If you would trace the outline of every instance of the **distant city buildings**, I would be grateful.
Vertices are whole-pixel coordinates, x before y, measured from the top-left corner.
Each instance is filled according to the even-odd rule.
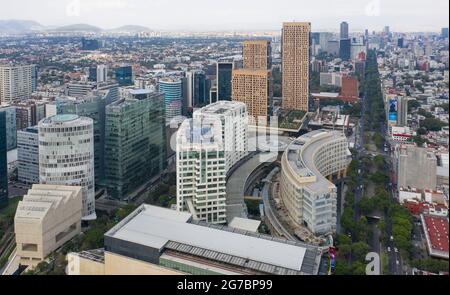
[[[342,22],[340,25],[340,37],[341,41],[343,39],[349,39],[349,26],[347,22]]]
[[[41,184],[62,185],[70,185],[82,187],[83,202],[83,220],[92,220],[96,218],[95,207],[94,144],[94,123],[92,119],[72,114],[65,114],[50,117],[43,120],[38,124],[39,134],[39,172]]]
[[[288,110],[296,110],[309,111],[309,82],[310,38],[311,24],[304,22],[283,23],[282,40],[282,91],[283,93],[282,108]]]
[[[47,258],[47,256],[70,240],[81,232],[82,202],[82,187],[74,186],[40,185],[35,184],[27,193],[18,204],[14,219],[14,230],[17,248],[16,253],[20,260],[20,265],[30,266],[34,267]]]
[[[319,235],[335,233],[337,223],[337,189],[333,181],[346,177],[346,170],[351,160],[346,137],[341,131],[335,131],[317,130],[304,135],[295,140],[287,149],[283,155],[281,165],[280,197],[292,221],[305,227],[314,234]]]

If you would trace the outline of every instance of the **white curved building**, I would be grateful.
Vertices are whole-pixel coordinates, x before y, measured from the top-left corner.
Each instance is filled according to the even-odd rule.
[[[280,195],[291,219],[296,223],[306,227],[312,232],[317,235],[333,233],[336,229],[337,217],[337,188],[332,181],[346,176],[346,171],[351,159],[351,154],[348,148],[348,142],[344,134],[340,131],[318,130],[304,135],[295,140],[287,149],[283,155],[281,165]]]
[[[93,119],[71,115],[58,115],[47,118],[40,121],[38,126],[39,132],[39,176],[41,184],[63,185],[82,186],[83,220],[92,220],[96,218],[95,209],[95,190],[94,167],[94,140]]]

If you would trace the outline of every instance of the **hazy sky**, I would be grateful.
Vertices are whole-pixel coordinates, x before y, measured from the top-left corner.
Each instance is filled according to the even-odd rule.
[[[314,30],[337,30],[340,22],[346,20],[350,25],[350,30],[379,30],[386,25],[397,31],[438,31],[442,27],[448,27],[449,15],[449,0],[443,0],[8,0],[2,0],[0,12],[0,19],[26,19],[35,20],[44,25],[62,25],[80,23],[86,23],[105,28],[112,28],[128,24],[141,25],[157,30],[191,30],[200,31],[223,30],[279,30],[283,21],[310,21]]]

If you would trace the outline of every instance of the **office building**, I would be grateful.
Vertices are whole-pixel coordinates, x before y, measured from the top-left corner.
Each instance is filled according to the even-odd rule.
[[[131,65],[127,66],[123,66],[119,67],[115,70],[115,77],[116,81],[121,87],[128,86],[132,86],[134,82],[133,81],[133,70]]]
[[[192,214],[167,209],[148,205],[142,205],[131,214],[105,234],[105,244],[104,251],[87,251],[79,253],[69,253],[68,258],[68,274],[85,275],[90,274],[159,275],[181,274],[204,275],[256,275],[261,274],[284,275],[317,275],[319,270],[321,251],[316,247],[300,242],[290,242],[269,236],[217,225],[212,225],[193,220]]]
[[[333,34],[328,32],[321,32],[319,35],[319,44],[322,52],[328,52],[328,42],[332,40],[333,36]]]
[[[38,130],[37,125],[33,127],[29,127],[21,131],[17,132],[17,155],[18,179],[19,181],[26,184],[39,184],[39,145]]]
[[[349,39],[341,39],[340,42],[339,56],[342,60],[347,61],[351,60],[351,40]]]
[[[342,75],[341,73],[331,72],[328,72],[324,73],[320,73],[320,85],[322,86],[326,85],[327,86],[342,87]]]
[[[81,186],[83,197],[83,220],[92,220],[96,218],[95,207],[94,142],[94,123],[92,119],[72,114],[65,114],[49,117],[41,121],[38,126],[39,132],[39,172],[41,184],[66,185]]]
[[[349,26],[347,22],[342,22],[340,25],[340,37],[341,41],[343,39],[349,39]]]
[[[13,106],[3,106],[5,107],[0,106],[0,113],[4,113],[5,115],[5,121],[6,143],[6,147],[7,151],[14,150],[17,146],[17,134],[16,117],[17,119],[16,108]]]
[[[160,93],[152,93],[148,90],[130,90],[130,98],[118,100],[106,107],[106,134],[105,155],[105,185],[110,196],[116,199],[125,200],[129,194],[162,172],[166,164],[166,154],[164,108],[164,95]]]
[[[242,102],[246,104],[251,124],[267,126],[270,114],[270,107],[273,94],[270,71],[265,69],[261,70],[255,70],[239,69],[233,71],[232,86],[232,100]]]
[[[20,100],[26,100],[30,98],[33,90],[33,83],[37,83],[31,78],[35,75],[36,67],[35,65],[0,65],[0,105],[5,103],[9,103]]]
[[[224,100],[227,101],[231,101],[232,97],[232,74],[234,67],[234,61],[218,61],[217,64],[217,100],[220,101]]]
[[[219,101],[219,102],[211,104],[194,112],[193,117],[196,120],[202,121],[207,119],[220,121],[222,128],[222,139],[225,151],[226,163],[226,169],[227,171],[248,154],[248,114],[246,105],[244,103],[235,101],[231,102],[225,101]]]
[[[400,48],[404,48],[405,44],[404,39],[403,37],[399,38],[398,38],[397,42],[397,46]]]
[[[164,78],[159,81],[159,91],[164,94],[164,103],[166,123],[169,124],[172,119],[178,116],[181,116],[182,112],[182,89],[183,89],[182,85],[182,81],[180,79]]]
[[[318,130],[303,135],[289,145],[282,157],[281,165],[280,196],[289,216],[294,223],[301,226],[305,226],[308,230],[317,235],[330,234],[336,232],[337,218],[337,189],[333,181],[345,177],[347,168],[351,160],[351,155],[345,135],[339,131]]]
[[[340,46],[340,42],[337,40],[330,40],[329,42],[328,40],[327,51],[328,53],[333,56],[338,57],[340,52],[339,50]]]
[[[412,187],[420,190],[429,189],[433,190],[436,189],[436,185],[437,179],[436,175],[437,167],[437,159],[435,154],[427,149],[408,145],[400,146],[398,153],[397,166],[397,178],[398,189]]]
[[[282,108],[288,110],[297,110],[308,111],[309,107],[309,82],[310,38],[311,24],[304,22],[292,22],[283,24],[282,39],[282,93],[283,97],[282,104]]]
[[[186,73],[187,85],[186,84],[187,90],[187,108],[198,108],[203,106],[209,103],[209,89],[207,86],[207,82],[205,72],[199,70],[195,70]]]
[[[96,69],[96,82],[99,83],[103,83],[108,82],[108,67],[105,65],[98,65]]]
[[[178,131],[176,144],[177,172],[177,211],[189,211],[195,220],[199,220],[217,224],[226,223],[226,167],[225,152],[222,137],[222,125],[220,119],[208,118],[196,118],[193,120],[185,120],[181,125]]]
[[[19,203],[17,209],[14,219],[14,227],[17,249],[16,253],[20,260],[19,264],[34,267],[45,260],[47,256],[70,240],[81,232],[82,202],[82,187],[72,186],[40,185],[34,185],[27,193]]]
[[[397,99],[397,109],[398,113],[397,120],[397,126],[402,126],[400,127],[407,126],[408,126],[407,122],[408,116],[408,98],[403,96],[399,96]]]
[[[101,186],[104,181],[105,174],[105,134],[106,106],[111,103],[107,96],[91,95],[87,95],[82,97],[57,97],[55,101],[46,105],[48,116],[64,114],[74,114],[83,117],[87,117],[92,119],[94,123],[94,154],[95,180],[96,186]]]
[[[247,70],[270,70],[272,67],[272,58],[271,45],[270,41],[262,40],[254,40],[250,41],[243,41],[243,68]]]
[[[83,83],[79,82],[81,83],[71,83],[66,85],[66,89],[65,94],[68,96],[75,97],[79,97],[87,95],[95,89],[96,85],[95,83]]]
[[[5,206],[8,202],[8,174],[7,151],[7,142],[6,137],[7,139],[6,132],[7,129],[6,124],[6,113],[1,111],[0,112],[0,207]]]

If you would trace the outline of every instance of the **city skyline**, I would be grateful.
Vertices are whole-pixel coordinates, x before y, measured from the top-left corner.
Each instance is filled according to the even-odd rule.
[[[433,6],[420,0],[406,1],[367,0],[363,1],[350,0],[327,3],[323,0],[311,2],[305,0],[299,1],[284,0],[278,1],[275,9],[269,0],[258,1],[258,5],[255,11],[255,0],[241,2],[231,0],[224,8],[205,0],[198,0],[187,2],[176,0],[168,2],[160,0],[148,2],[140,0],[66,0],[62,1],[46,0],[42,1],[18,0],[3,8],[0,12],[0,20],[19,19],[32,20],[38,22],[44,26],[55,27],[81,23],[85,23],[105,29],[111,29],[127,25],[136,25],[145,26],[153,30],[172,31],[224,31],[228,30],[237,31],[277,31],[283,21],[304,21],[311,22],[313,31],[338,31],[340,22],[345,21],[349,23],[351,31],[376,30],[382,30],[384,26],[389,25],[392,31],[405,32],[437,32],[443,27],[448,27],[448,16],[449,2],[444,0],[433,0]],[[195,13],[186,13],[191,7],[196,7]]]

